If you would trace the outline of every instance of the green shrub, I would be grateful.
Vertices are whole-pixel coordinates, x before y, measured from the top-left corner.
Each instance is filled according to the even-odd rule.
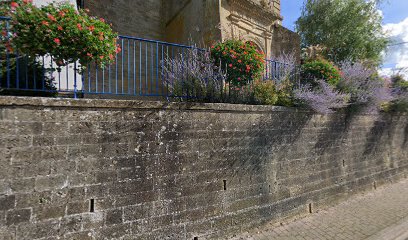
[[[255,81],[253,85],[253,91],[254,99],[258,104],[275,105],[278,101],[279,97],[277,91],[276,92],[276,87],[273,81],[269,80],[265,81]]]
[[[317,85],[317,81],[323,80],[333,86],[336,86],[339,82],[341,77],[339,69],[332,63],[328,61],[321,59],[312,60],[307,62],[301,66],[301,75],[303,83],[310,83],[313,87]]]
[[[386,105],[384,108],[385,111],[402,112],[408,112],[408,81],[404,79],[403,75],[398,74],[391,76],[391,81],[393,89],[394,100]]]
[[[408,103],[407,101],[395,100],[394,102],[388,103],[383,106],[383,110],[386,112],[408,112]]]
[[[403,91],[408,91],[408,81],[406,80],[405,80],[403,76],[399,74],[397,74],[392,76],[391,75],[391,79],[392,87],[395,88],[401,89]]]
[[[287,78],[278,84],[276,84],[276,87],[278,95],[278,100],[276,103],[276,105],[289,107],[294,106],[293,95],[294,97],[293,88],[293,84],[289,78]]]
[[[211,55],[214,60],[215,64],[220,65],[223,71],[227,73],[227,82],[232,85],[240,87],[246,85],[255,79],[260,78],[264,70],[264,53],[258,50],[254,44],[250,42],[245,42],[238,40],[228,40],[217,44],[211,47]]]

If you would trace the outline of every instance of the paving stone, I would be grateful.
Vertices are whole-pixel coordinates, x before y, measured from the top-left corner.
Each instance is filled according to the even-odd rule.
[[[336,206],[323,210],[293,222],[290,222],[283,226],[276,226],[276,224],[269,224],[257,231],[263,233],[250,232],[246,235],[252,235],[251,239],[255,240],[274,239],[272,240],[299,239],[316,240],[320,239],[359,240],[367,239],[372,240],[404,240],[408,239],[408,178],[398,183],[391,185],[379,188],[374,192],[362,195],[355,196],[344,202]],[[230,239],[231,240],[245,239],[244,234]]]

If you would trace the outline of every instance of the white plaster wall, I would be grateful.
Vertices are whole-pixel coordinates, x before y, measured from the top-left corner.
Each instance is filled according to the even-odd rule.
[[[77,4],[76,5],[76,0],[34,0],[33,2],[36,6],[40,6],[48,4],[53,2],[56,3],[61,3],[68,2],[76,6]]]

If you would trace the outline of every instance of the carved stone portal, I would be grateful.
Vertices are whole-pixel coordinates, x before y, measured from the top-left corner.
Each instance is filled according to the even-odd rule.
[[[273,32],[276,25],[281,25],[282,17],[280,14],[280,7],[279,0],[270,1],[262,0],[223,0],[221,6],[221,15],[222,40],[230,38],[238,38],[246,41],[250,41],[256,44],[258,48],[265,52],[267,57],[271,57],[271,46],[273,42]]]

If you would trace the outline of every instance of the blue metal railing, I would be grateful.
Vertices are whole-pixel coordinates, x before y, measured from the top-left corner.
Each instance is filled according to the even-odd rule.
[[[179,56],[188,56],[190,51],[194,50],[205,51],[195,47],[184,45],[151,40],[140,38],[125,36],[119,36],[118,43],[123,50],[115,56],[115,63],[107,66],[105,68],[101,68],[94,64],[90,64],[87,68],[87,72],[83,76],[83,92],[87,94],[108,94],[138,96],[160,96],[171,97],[166,81],[163,78],[163,64],[166,64],[166,58],[175,58]]]
[[[11,36],[10,27],[10,18],[4,17],[0,17],[0,30],[1,34],[0,41],[0,95],[25,95],[54,96],[59,92],[72,92],[76,98],[78,92],[77,87],[77,80],[79,76],[77,69],[76,64],[71,64],[63,67],[58,70],[56,69],[56,65],[52,62],[52,58],[48,56],[39,56],[35,57],[22,55],[19,54],[18,49],[13,49],[9,41]]]
[[[46,95],[53,96],[59,93],[71,93],[75,98],[85,94],[92,95],[96,94],[103,95],[133,96],[177,97],[189,98],[200,97],[190,91],[183,91],[176,96],[173,89],[172,83],[166,82],[163,76],[163,69],[171,70],[173,66],[163,66],[168,63],[168,59],[179,59],[188,63],[192,51],[207,51],[202,49],[191,46],[126,36],[119,36],[118,43],[122,49],[121,53],[116,54],[114,63],[101,68],[94,64],[89,64],[84,72],[79,73],[78,64],[74,63],[58,68],[50,56],[42,56],[32,57],[19,55],[17,50],[11,49],[7,43],[10,37],[10,19],[6,17],[0,17],[1,40],[3,47],[0,46],[0,95],[9,94],[19,94]],[[281,78],[282,74],[286,74],[289,66],[272,60],[266,60],[264,79],[277,80]]]
[[[274,60],[269,59],[265,59],[265,69],[264,80],[280,81],[282,78],[287,77],[294,83],[298,83],[300,79],[300,67],[297,65],[279,62]]]

